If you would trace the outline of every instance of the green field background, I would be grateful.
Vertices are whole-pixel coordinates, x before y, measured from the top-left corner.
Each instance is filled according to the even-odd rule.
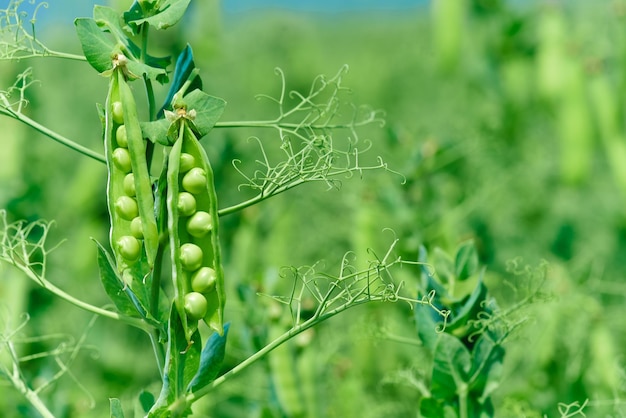
[[[228,102],[223,120],[256,120],[277,114],[271,102],[254,99],[257,94],[279,95],[281,81],[273,69],[282,68],[288,89],[306,92],[318,74],[333,75],[348,64],[343,83],[350,88],[349,101],[385,111],[385,125],[370,125],[358,131],[362,142],[370,141],[369,162],[382,158],[395,173],[378,169],[341,180],[341,187],[328,190],[327,184],[307,184],[222,219],[221,232],[228,296],[226,320],[231,322],[225,369],[256,352],[256,344],[268,337],[250,324],[263,323],[269,303],[255,292],[289,293],[290,281],[280,277],[281,267],[309,265],[323,259],[322,269],[334,275],[345,252],[354,251],[357,262],[366,264],[370,253],[384,254],[394,238],[400,238],[397,251],[406,260],[417,260],[419,246],[453,252],[462,241],[475,240],[490,292],[505,308],[526,285],[542,280],[541,297],[524,307],[518,326],[508,340],[501,378],[492,395],[497,417],[564,417],[562,404],[587,403],[584,412],[590,417],[626,417],[625,373],[626,314],[626,2],[622,1],[553,1],[445,0],[400,12],[309,13],[279,10],[225,15],[217,2],[193,2],[193,10],[182,24],[154,36],[152,53],[177,55],[189,42],[206,91]],[[295,352],[291,406],[278,403],[276,366],[264,360],[193,407],[199,417],[417,417],[423,361],[410,305],[400,303],[363,305],[331,319],[290,349]],[[11,119],[0,118],[0,205],[12,220],[54,220],[50,242],[64,242],[50,255],[47,278],[70,293],[101,307],[109,302],[99,283],[94,239],[107,242],[106,166],[69,150]],[[0,264],[0,324],[6,332],[30,317],[18,337],[50,336],[35,342],[18,344],[23,355],[52,351],[65,342],[85,338],[67,373],[41,394],[58,417],[108,417],[108,398],[119,397],[129,409],[142,389],[157,393],[159,380],[147,336],[134,329],[92,316],[54,297],[9,266]],[[40,58],[0,63],[0,89],[5,89],[29,66],[38,82],[28,89],[28,116],[80,143],[102,153],[101,130],[95,104],[105,101],[107,82],[85,63]],[[220,207],[231,206],[252,196],[231,162],[236,158],[249,173],[261,155],[252,135],[262,140],[269,155],[280,156],[278,136],[273,130],[216,129],[202,140],[215,172]],[[0,416],[37,417],[23,398],[0,378]],[[53,355],[23,363],[23,370],[35,385],[53,377],[60,369]],[[81,53],[71,26],[44,30],[43,41],[56,49]],[[417,272],[407,268],[400,273],[408,295],[416,293]],[[143,86],[133,84],[138,98],[143,97]],[[167,90],[156,89],[160,101]],[[349,133],[336,132],[339,141]]]

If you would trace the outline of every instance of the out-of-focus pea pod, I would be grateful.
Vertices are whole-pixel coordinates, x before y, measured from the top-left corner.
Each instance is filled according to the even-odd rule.
[[[223,334],[223,312],[225,299],[218,230],[217,197],[214,189],[213,176],[206,154],[196,138],[185,116],[175,122],[178,127],[178,137],[169,154],[167,180],[168,184],[167,197],[168,225],[172,262],[172,276],[175,292],[175,303],[181,318],[188,339],[197,328],[198,314],[202,312],[202,319],[213,329],[219,333]],[[206,312],[204,308],[204,300],[206,300]]]
[[[555,103],[558,115],[558,122],[557,126],[561,145],[560,149],[561,171],[562,177],[566,183],[574,184],[585,180],[590,173],[593,154],[593,137],[591,116],[588,101],[586,87],[587,81],[580,64],[572,62],[567,67],[568,71],[563,76],[567,80],[559,101]]]
[[[273,387],[281,408],[286,416],[296,418],[305,416],[304,404],[298,377],[297,372],[297,366],[294,349],[294,340],[284,343],[268,354]],[[268,333],[268,339],[271,341],[281,336],[289,327],[284,325],[284,322],[280,320],[280,315],[272,315],[272,312],[280,312],[280,308],[275,305],[271,309],[271,315]]]
[[[599,73],[594,76],[589,84],[591,103],[591,108],[593,109],[597,128],[606,152],[610,167],[616,182],[621,189],[623,193],[626,193],[626,162],[626,136],[621,127],[620,118],[622,117],[619,111],[620,107],[617,101],[619,96],[615,94],[616,89],[610,85],[608,77],[604,73]]]
[[[440,69],[444,71],[453,71],[458,67],[460,60],[463,29],[466,11],[466,0],[433,0],[432,7],[433,26],[437,58]]]

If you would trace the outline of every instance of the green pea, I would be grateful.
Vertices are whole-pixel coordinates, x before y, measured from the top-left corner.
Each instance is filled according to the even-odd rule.
[[[185,173],[192,169],[196,164],[195,157],[192,155],[188,153],[181,153],[180,160],[180,165],[179,169],[180,173]]]
[[[136,200],[131,197],[127,196],[120,196],[115,202],[115,210],[118,215],[122,218],[129,221],[133,220],[134,218],[138,216],[138,206]]]
[[[129,173],[132,168],[131,161],[131,157],[127,149],[123,148],[118,148],[113,151],[112,158],[115,165],[118,169],[125,173]]]
[[[178,203],[177,203],[179,214],[182,216],[190,216],[196,212],[196,200],[194,196],[190,193],[186,192],[180,192],[178,198]]]
[[[209,267],[202,267],[192,275],[191,282],[191,287],[193,291],[203,293],[212,290],[215,286],[216,281],[217,279],[215,270]]]
[[[195,167],[185,174],[182,180],[182,185],[185,190],[191,193],[195,194],[199,194],[206,191],[207,183],[207,178],[205,170],[199,167]]]
[[[133,173],[129,173],[124,177],[123,184],[123,188],[124,192],[127,196],[134,197],[136,194],[136,190],[135,186],[134,175]]]
[[[180,315],[188,342],[198,326],[196,319],[185,308],[185,297],[191,292],[200,292],[207,302],[207,309],[202,318],[205,323],[219,334],[223,334],[223,319],[225,299],[223,271],[221,261],[221,250],[218,235],[217,198],[214,187],[213,174],[206,153],[197,140],[188,120],[180,118],[173,127],[178,129],[178,137],[173,145],[168,158],[167,171],[167,213],[172,263],[172,279],[175,291],[175,304]],[[185,208],[185,200],[192,196],[195,201],[195,209],[193,213]]]
[[[213,221],[211,216],[206,212],[202,211],[198,211],[193,214],[189,219],[186,225],[187,232],[194,237],[199,238],[203,237],[213,229]]]
[[[118,124],[122,124],[124,123],[123,110],[122,102],[120,101],[114,101],[112,104],[112,109],[111,109],[113,121]]]
[[[186,294],[184,300],[184,308],[189,318],[195,321],[197,321],[205,316],[208,308],[208,304],[206,298],[201,294],[197,292],[191,292]]]
[[[194,271],[198,269],[202,266],[203,258],[203,253],[202,249],[198,246],[191,243],[187,243],[180,246],[180,261],[183,268],[188,271]]]
[[[138,215],[137,217],[133,218],[130,224],[130,229],[131,233],[134,237],[138,239],[142,239],[143,237],[143,229],[141,219]]]
[[[128,139],[125,125],[121,125],[117,128],[116,133],[116,139],[118,146],[126,148],[128,147]]]
[[[139,241],[135,237],[131,236],[123,236],[118,239],[117,244],[117,250],[126,261],[133,263],[137,261],[141,253],[141,245]]]

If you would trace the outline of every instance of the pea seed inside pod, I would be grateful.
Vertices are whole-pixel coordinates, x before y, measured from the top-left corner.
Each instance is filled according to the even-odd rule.
[[[138,206],[136,201],[132,197],[126,196],[120,196],[115,202],[114,206],[117,214],[122,218],[126,220],[131,221],[138,216]]]
[[[215,270],[209,267],[202,267],[192,275],[191,282],[191,286],[193,291],[203,293],[213,289],[215,285],[217,279]]]
[[[184,175],[182,181],[182,185],[185,190],[191,193],[195,194],[199,194],[206,190],[207,182],[207,178],[206,173],[203,168],[195,167],[188,172]]]
[[[189,318],[193,320],[198,320],[204,317],[207,312],[208,306],[207,300],[202,294],[195,292],[191,292],[186,294],[184,298],[184,308]]]
[[[190,170],[194,167],[196,163],[195,158],[193,155],[186,153],[181,153],[180,158],[179,172],[181,173],[185,173]]]
[[[138,239],[142,239],[143,237],[143,229],[141,219],[140,217],[137,217],[133,218],[130,224],[130,229],[132,236],[133,236]]]
[[[141,245],[139,241],[135,237],[131,236],[123,236],[118,239],[117,244],[119,252],[125,260],[132,263],[138,260],[141,253]]]
[[[132,167],[130,154],[128,150],[120,147],[114,150],[112,154],[112,158],[115,165],[118,169],[125,173],[131,172]]]
[[[204,236],[213,229],[213,222],[211,216],[206,212],[202,211],[198,211],[191,216],[187,222],[186,226],[187,228],[187,232],[194,237],[199,238]]]
[[[186,192],[180,192],[178,198],[177,206],[180,215],[185,216],[190,216],[196,212],[196,200],[194,196],[190,193]]]
[[[128,173],[125,177],[123,181],[123,189],[126,195],[132,197],[134,197],[136,194],[134,175],[133,173]]]
[[[126,129],[125,125],[121,125],[117,128],[116,133],[116,139],[118,146],[126,148],[128,148],[128,142]]]
[[[118,124],[122,124],[124,122],[123,115],[123,106],[121,102],[120,101],[116,101],[112,103],[112,107],[111,109],[113,121]]]
[[[202,266],[203,258],[203,254],[202,249],[198,246],[194,244],[190,243],[185,243],[180,248],[180,261],[183,268],[188,271],[194,271],[198,269]]]

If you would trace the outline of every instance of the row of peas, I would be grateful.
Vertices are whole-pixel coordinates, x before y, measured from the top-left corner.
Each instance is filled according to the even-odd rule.
[[[108,161],[109,173],[107,191],[111,221],[110,241],[115,253],[119,271],[124,272],[139,260],[142,254],[142,240],[148,265],[152,267],[158,246],[158,233],[154,212],[154,199],[152,193],[150,177],[145,156],[145,146],[132,93],[127,83],[123,71],[125,61],[120,53],[116,59],[117,66],[112,75],[106,111],[105,147]]]
[[[201,319],[218,332],[222,332],[222,313],[224,302],[222,285],[220,253],[217,235],[217,206],[211,168],[206,155],[189,126],[190,120],[184,118],[180,122],[180,134],[170,153],[168,164],[168,204],[170,237],[173,265],[173,277],[179,296],[178,300],[190,325]]]

